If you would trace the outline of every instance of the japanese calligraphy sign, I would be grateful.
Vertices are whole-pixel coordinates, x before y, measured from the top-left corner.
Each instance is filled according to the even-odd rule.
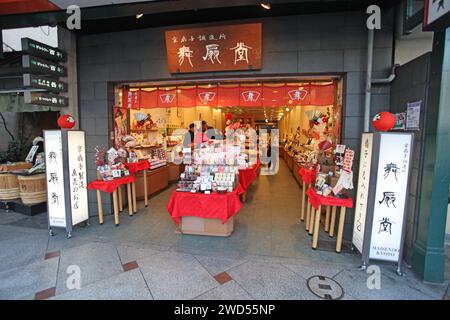
[[[47,185],[47,197],[49,221],[50,226],[59,227],[66,227],[66,209],[64,183],[64,169],[62,143],[62,135],[61,131],[44,131],[44,137],[45,143],[44,147],[46,156],[45,158]]]
[[[399,134],[381,134],[379,143],[378,170],[376,174],[376,180],[375,195],[373,209],[373,217],[371,229],[371,236],[369,258],[373,259],[391,261],[397,262],[401,259],[400,255],[404,234],[404,223],[407,203],[410,165],[413,139],[413,134],[397,133]]]
[[[426,0],[425,6],[424,29],[427,30],[435,30],[433,31],[443,30],[450,25],[450,0]]]
[[[47,187],[47,203],[50,227],[59,227],[71,230],[73,226],[88,219],[88,199],[87,190],[85,136],[83,131],[44,130],[44,135]]]
[[[85,133],[82,131],[67,131],[68,143],[68,157],[69,179],[72,219],[72,226],[88,219],[88,204],[87,181],[87,176],[85,141]]]
[[[176,73],[203,72],[218,71],[247,70],[256,70],[261,69],[262,65],[261,60],[261,49],[262,27],[262,23],[251,23],[253,24],[228,25],[167,31],[165,34],[169,73]]]
[[[355,214],[355,218],[353,230],[353,239],[352,241],[357,250],[362,253],[363,249],[364,235],[366,218],[368,201],[371,166],[372,154],[373,134],[369,133],[365,133],[362,135],[358,182],[356,199]]]

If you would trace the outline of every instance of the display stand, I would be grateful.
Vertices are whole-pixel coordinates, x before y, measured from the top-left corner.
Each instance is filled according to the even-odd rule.
[[[328,218],[325,219],[325,232],[329,229],[333,229],[332,235],[334,232],[334,227],[336,211],[337,207],[340,207],[340,214],[336,246],[336,252],[340,253],[342,245],[344,227],[346,211],[347,208],[353,208],[353,198],[345,198],[345,199],[333,197],[327,197],[317,194],[313,188],[309,188],[307,192],[312,208],[310,221],[311,219],[310,231],[313,230],[312,248],[316,250],[318,243],[318,239],[321,215],[323,206],[327,207],[326,211]],[[331,223],[329,226],[328,224],[330,212],[330,205],[333,209],[331,215]]]
[[[147,172],[150,168],[150,164],[148,160],[141,160],[141,161],[134,163],[127,163],[125,164],[130,173],[130,174],[134,175],[138,172],[142,172],[143,176],[144,188],[144,201],[145,207],[148,207],[148,193],[147,176]],[[133,212],[136,213],[137,211],[136,198],[137,200],[136,189],[136,183],[134,182],[132,183],[133,203]]]
[[[299,175],[302,181],[302,192],[301,215],[301,221],[304,221],[306,217],[305,228],[307,232],[310,228],[310,219],[311,207],[307,199],[306,192],[306,191],[315,180],[317,175],[317,171],[303,168],[300,168],[299,172],[298,170],[298,175]],[[305,206],[306,208],[306,212],[305,211]],[[305,212],[306,216],[305,218]]]
[[[102,205],[101,192],[112,193],[113,197],[113,205],[115,225],[119,226],[120,222],[119,217],[120,207],[120,203],[119,199],[120,189],[123,185],[127,185],[128,203],[129,211],[129,215],[132,216],[134,211],[133,203],[135,203],[135,199],[133,199],[132,185],[135,181],[135,176],[128,176],[108,181],[96,180],[89,183],[87,187],[92,190],[96,190],[97,194],[97,199],[99,218],[99,224],[103,225],[103,209]]]
[[[47,186],[47,206],[49,226],[49,233],[53,236],[53,228],[64,228],[66,231],[66,237],[71,238],[73,226],[86,221],[89,225],[88,200],[86,174],[86,162],[85,131],[49,130],[44,130],[44,142]]]

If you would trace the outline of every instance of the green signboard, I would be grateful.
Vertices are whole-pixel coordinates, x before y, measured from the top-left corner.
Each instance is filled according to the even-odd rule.
[[[54,93],[65,92],[67,91],[67,84],[64,82],[54,78],[37,75],[31,74],[24,74],[23,77],[24,88],[40,89],[52,92]]]
[[[22,58],[22,64],[23,68],[27,69],[28,72],[35,74],[43,74],[59,76],[66,76],[67,72],[66,68],[62,66],[55,62],[46,61],[46,60],[29,55],[23,55]]]
[[[63,62],[66,61],[67,57],[66,53],[63,51],[34,40],[27,38],[21,38],[22,46],[22,51],[31,55],[43,58],[47,60]]]
[[[46,93],[40,92],[24,92],[24,102],[27,104],[39,105],[57,107],[67,107],[68,105],[68,98],[53,94]]]

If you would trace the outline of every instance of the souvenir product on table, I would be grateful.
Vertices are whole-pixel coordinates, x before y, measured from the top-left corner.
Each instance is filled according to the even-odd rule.
[[[318,158],[318,163],[319,171],[315,183],[315,189],[317,193],[326,196],[333,196],[345,198],[348,197],[346,190],[350,190],[353,189],[353,173],[352,169],[354,156],[354,151],[348,148],[344,145],[337,145],[331,153],[329,148],[325,151],[321,152]]]
[[[113,147],[106,152],[106,148],[97,146],[95,149],[96,153],[95,158],[96,159],[97,175],[98,179],[103,179],[101,180],[107,181],[122,177],[129,175],[129,171],[126,168],[123,162],[119,161],[119,154]]]
[[[192,154],[192,163],[185,166],[185,171],[180,175],[180,179],[177,191],[192,192],[202,192],[207,194],[211,192],[223,193],[228,192],[232,192],[236,187],[238,183],[238,179],[239,169],[243,169],[248,168],[248,155],[245,154],[245,149],[241,148],[241,145],[228,144],[223,141],[216,141],[216,142],[203,144],[201,148],[195,149]]]

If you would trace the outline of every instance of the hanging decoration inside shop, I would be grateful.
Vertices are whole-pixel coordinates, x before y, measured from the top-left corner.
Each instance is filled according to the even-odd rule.
[[[377,114],[376,114],[372,121],[372,123],[375,129],[379,131],[384,131],[382,132],[388,131],[395,127],[396,119],[395,115],[389,112],[381,112]]]
[[[298,84],[296,85],[290,83],[274,84],[265,84],[207,85],[135,89],[124,88],[122,94],[122,107],[129,109],[169,108],[176,107],[181,108],[201,106],[218,107],[232,107],[236,106],[245,107],[270,107],[303,106],[311,105],[322,106],[330,106],[334,104],[335,96],[335,83],[330,82],[325,84],[317,83]],[[330,115],[328,111],[327,114],[323,114],[314,119],[316,123],[328,122],[330,119]]]
[[[184,73],[239,70],[258,70],[262,68],[261,42],[262,34],[262,23],[251,23],[249,24],[217,26],[166,31],[165,35],[168,65],[169,73]]]
[[[73,117],[73,116],[66,114],[60,116],[57,121],[58,126],[62,129],[72,129],[75,125],[75,121]]]

